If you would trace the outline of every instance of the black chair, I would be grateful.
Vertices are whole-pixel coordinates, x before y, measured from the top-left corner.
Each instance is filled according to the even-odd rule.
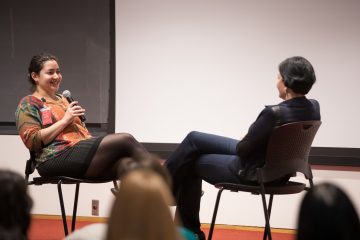
[[[233,192],[249,192],[253,194],[261,195],[263,205],[263,209],[266,223],[263,238],[272,240],[270,224],[270,217],[273,199],[274,195],[299,193],[310,188],[306,186],[306,184],[301,182],[287,181],[280,182],[275,180],[296,176],[296,173],[302,173],[309,182],[309,186],[313,186],[313,178],[311,168],[308,162],[308,158],[312,143],[317,131],[321,124],[321,121],[304,121],[285,124],[276,128],[273,132],[268,143],[264,166],[260,168],[256,169],[257,183],[252,184],[243,184],[221,183],[215,184],[215,187],[219,189],[215,205],[209,232],[208,240],[211,240],[213,232],[221,195],[224,190],[229,190]],[[270,195],[268,205],[266,201],[265,193]]]
[[[78,199],[80,183],[87,183],[91,184],[100,183],[105,183],[113,181],[115,190],[116,192],[118,189],[118,185],[116,180],[112,179],[100,179],[98,180],[78,178],[73,178],[64,176],[44,177],[35,177],[31,180],[29,180],[29,176],[35,171],[35,157],[33,152],[30,152],[30,159],[28,159],[26,163],[25,174],[25,178],[29,186],[30,185],[56,184],[57,184],[58,191],[61,210],[62,217],[65,236],[69,233],[66,219],[66,215],[63,198],[62,188],[62,184],[76,184],[75,195],[73,209],[72,222],[71,227],[71,231],[75,230],[76,219]]]

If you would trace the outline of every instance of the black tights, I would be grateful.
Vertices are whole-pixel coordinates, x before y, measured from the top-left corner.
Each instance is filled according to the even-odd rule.
[[[84,176],[88,178],[116,178],[118,174],[118,168],[121,160],[127,157],[134,158],[140,155],[146,154],[148,153],[146,149],[131,135],[126,133],[118,133],[116,134],[110,134],[104,137],[100,143],[96,152],[93,157],[89,166]]]

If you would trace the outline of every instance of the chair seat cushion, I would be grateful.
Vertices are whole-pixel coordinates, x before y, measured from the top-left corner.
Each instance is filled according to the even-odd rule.
[[[86,183],[104,183],[112,181],[116,181],[116,179],[88,179],[78,178],[74,178],[63,176],[56,176],[52,177],[34,177],[33,180],[28,183],[30,185],[35,185],[50,184],[57,184],[61,179],[62,184],[67,184]]]
[[[278,185],[264,186],[265,190],[265,194],[272,194],[276,195],[287,194],[293,194],[298,193],[306,189],[306,184],[298,182],[289,181],[284,184]],[[254,194],[259,194],[261,193],[261,189],[259,185],[233,184],[235,183],[217,183],[219,184],[215,184],[215,187],[219,189],[229,190],[235,192],[242,191],[246,192],[250,192]]]

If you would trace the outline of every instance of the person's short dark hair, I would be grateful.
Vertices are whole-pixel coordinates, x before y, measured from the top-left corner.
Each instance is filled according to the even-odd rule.
[[[40,54],[34,55],[31,60],[28,69],[28,80],[31,85],[31,92],[35,91],[36,87],[35,81],[34,80],[31,75],[32,72],[39,74],[41,70],[43,67],[44,63],[50,60],[54,60],[57,62],[58,62],[58,58],[55,56],[51,54],[47,53],[42,53]]]
[[[9,170],[0,170],[0,239],[27,239],[27,234],[30,224],[31,220],[31,216],[30,214],[33,202],[28,194],[27,189],[27,184],[24,178],[19,174]]]
[[[360,224],[358,215],[349,197],[338,187],[332,184],[327,183],[323,183],[312,188],[305,196],[302,201],[298,221],[298,227],[297,240],[314,240],[325,239],[329,240],[333,239],[340,240],[347,240],[360,239]]]
[[[296,93],[302,94],[306,94],[309,92],[316,80],[315,72],[311,64],[308,60],[304,58],[299,56],[288,58],[281,62],[279,66],[279,72],[283,79],[285,86],[291,89]]]

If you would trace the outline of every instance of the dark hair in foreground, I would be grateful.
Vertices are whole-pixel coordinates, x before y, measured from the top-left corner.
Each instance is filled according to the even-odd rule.
[[[27,239],[27,233],[30,225],[31,217],[30,213],[33,203],[30,197],[27,192],[27,184],[24,178],[19,174],[9,170],[0,170],[0,239]]]
[[[280,63],[279,68],[279,72],[283,79],[285,86],[291,89],[296,93],[302,94],[306,94],[311,90],[312,86],[316,81],[315,73],[312,65],[308,60],[304,58],[299,56],[295,56],[287,59]]]
[[[34,80],[31,75],[33,72],[37,74],[39,74],[43,67],[44,63],[50,60],[54,60],[57,62],[58,62],[58,58],[55,56],[51,54],[47,53],[43,53],[33,56],[32,58],[29,65],[28,70],[28,81],[30,82],[31,86],[30,90],[32,91],[30,92],[34,92],[36,88],[36,85]]]
[[[302,202],[298,220],[298,227],[297,240],[317,240],[321,239],[332,240],[347,240],[360,239],[360,224],[358,215],[351,201],[345,193],[341,189],[334,185],[328,183],[324,183],[316,186],[309,191],[305,196]]]

